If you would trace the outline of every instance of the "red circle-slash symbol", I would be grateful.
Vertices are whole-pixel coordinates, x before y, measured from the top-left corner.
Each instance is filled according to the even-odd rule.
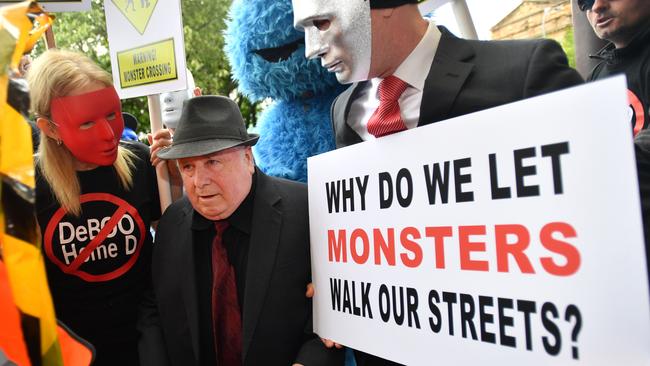
[[[632,115],[633,133],[635,137],[639,131],[644,127],[645,118],[645,114],[643,106],[639,98],[630,90],[628,90],[628,97],[631,110],[632,108],[633,116]]]
[[[66,214],[65,209],[60,208],[55,212],[47,226],[44,237],[44,246],[46,254],[51,261],[56,265],[65,273],[77,276],[88,282],[98,282],[111,280],[121,276],[125,273],[134,265],[138,258],[146,235],[144,224],[136,209],[127,202],[110,194],[104,193],[91,193],[81,195],[80,200],[81,204],[97,202],[101,203],[106,202],[114,204],[117,207],[115,211],[99,231],[95,237],[79,252],[71,263],[67,264],[54,254],[52,240],[57,227]],[[133,219],[139,229],[140,235],[135,251],[126,262],[117,268],[101,274],[96,274],[90,273],[80,268],[85,261],[90,257],[98,246],[102,244],[107,237],[117,226],[125,214],[129,214]]]

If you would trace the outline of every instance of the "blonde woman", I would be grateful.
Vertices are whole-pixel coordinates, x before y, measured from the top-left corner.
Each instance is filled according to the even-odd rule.
[[[149,150],[144,144],[119,142],[124,125],[119,98],[112,85],[111,76],[84,55],[63,50],[49,50],[34,61],[27,75],[33,112],[37,115],[37,124],[42,133],[37,157],[36,196],[37,216],[42,233],[48,278],[58,318],[96,347],[96,365],[137,365],[137,311],[143,291],[149,284],[152,237],[148,230],[151,220],[157,220],[160,214],[157,193],[155,174],[149,162]]]

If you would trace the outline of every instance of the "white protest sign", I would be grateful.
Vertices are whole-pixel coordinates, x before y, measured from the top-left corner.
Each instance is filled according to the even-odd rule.
[[[409,365],[472,365],[650,365],[650,312],[645,254],[631,130],[626,118],[628,106],[624,78],[616,78],[538,97],[422,127],[309,158],[308,167],[312,268],[316,295],[314,299],[314,329],[319,335],[360,350]]]
[[[91,9],[91,0],[70,0],[66,1],[52,0],[41,0],[37,2],[45,11],[50,12],[74,12],[87,11]],[[16,4],[25,0],[2,0],[0,3],[0,7],[5,5]]]
[[[106,0],[104,1],[113,79],[116,89],[121,99],[162,93],[186,88],[186,69],[180,4],[179,0]]]

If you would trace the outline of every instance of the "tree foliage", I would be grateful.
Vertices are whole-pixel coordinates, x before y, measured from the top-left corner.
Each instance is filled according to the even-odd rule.
[[[204,95],[211,94],[234,96],[248,125],[253,127],[257,121],[258,104],[253,104],[236,92],[236,85],[231,78],[230,66],[223,52],[225,21],[231,0],[182,0],[183,26],[187,66],[192,72],[196,85],[202,89]],[[104,69],[111,73],[103,0],[92,0],[92,8],[89,12],[57,13],[53,29],[57,47],[82,52],[94,60]],[[136,116],[140,122],[138,132],[148,132],[150,128],[147,101],[146,97],[126,99],[122,101],[123,110]],[[43,41],[34,50],[33,57],[43,52],[45,48]],[[165,6],[164,0],[158,0],[157,6]]]
[[[576,67],[575,54],[574,30],[572,26],[565,34],[562,40],[561,44],[566,54],[569,61],[569,65],[574,68]]]

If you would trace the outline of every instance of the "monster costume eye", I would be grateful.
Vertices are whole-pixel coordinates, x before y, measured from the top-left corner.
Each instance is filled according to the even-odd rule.
[[[332,23],[328,20],[326,19],[320,19],[318,20],[314,20],[313,23],[316,28],[320,31],[324,31],[328,30],[331,24]]]
[[[304,44],[304,39],[302,37],[292,42],[278,47],[261,49],[257,50],[253,50],[253,52],[261,57],[266,61],[275,63],[289,59],[294,52],[302,45]]]

